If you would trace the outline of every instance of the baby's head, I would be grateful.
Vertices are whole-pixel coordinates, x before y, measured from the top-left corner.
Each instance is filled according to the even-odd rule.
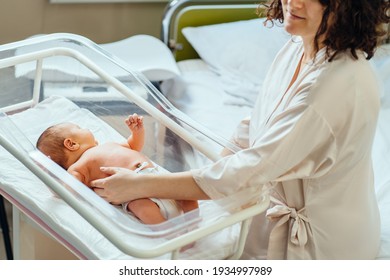
[[[97,143],[92,133],[87,129],[83,129],[72,123],[59,123],[61,124],[54,125],[46,129],[40,136],[36,145],[39,150],[62,167],[66,169],[72,164],[88,149],[97,145]]]

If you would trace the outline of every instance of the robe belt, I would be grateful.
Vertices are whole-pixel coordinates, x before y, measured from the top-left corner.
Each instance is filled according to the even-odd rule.
[[[303,208],[297,211],[295,208],[288,207],[287,205],[275,198],[271,196],[271,201],[276,205],[271,208],[267,210],[266,214],[267,218],[273,221],[278,220],[273,230],[274,231],[284,230],[280,227],[291,220],[292,222],[291,232],[290,236],[290,240],[294,245],[303,246],[307,243],[308,238],[306,225],[309,221],[307,217],[303,215],[305,208]]]

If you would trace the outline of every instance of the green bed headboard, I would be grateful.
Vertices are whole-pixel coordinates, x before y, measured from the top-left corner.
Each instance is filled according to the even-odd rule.
[[[165,26],[165,30],[166,34],[164,34],[164,19],[163,24],[162,39],[173,51],[176,61],[184,60],[185,59],[198,58],[199,56],[186,39],[181,31],[185,27],[193,26],[193,27],[244,20],[258,18],[257,10],[259,5],[251,1],[237,1],[184,1],[187,5],[178,9],[171,13],[169,21],[169,26]],[[196,2],[194,3],[187,3],[189,2]]]

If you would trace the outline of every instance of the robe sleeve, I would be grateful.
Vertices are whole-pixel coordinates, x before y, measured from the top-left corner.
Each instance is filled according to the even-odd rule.
[[[192,176],[199,186],[213,199],[217,199],[232,195],[244,190],[250,190],[257,193],[265,184],[280,181],[316,177],[326,173],[333,165],[337,156],[337,146],[336,139],[331,128],[328,123],[314,108],[304,104],[298,104],[287,109],[272,118],[266,127],[254,133],[253,142],[250,147],[230,156],[221,159],[215,163],[201,169],[192,170]]]
[[[236,129],[231,138],[231,141],[238,146],[244,149],[249,148],[249,130],[250,118],[249,116],[241,120],[241,121],[236,128]]]

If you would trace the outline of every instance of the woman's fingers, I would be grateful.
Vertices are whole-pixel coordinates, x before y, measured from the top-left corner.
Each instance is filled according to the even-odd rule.
[[[92,188],[104,188],[104,183],[105,179],[104,178],[102,179],[98,179],[91,181],[90,185],[91,185]],[[96,190],[95,191],[96,193]]]
[[[106,174],[108,175],[112,175],[115,174],[121,170],[123,168],[117,167],[101,167],[100,170]]]
[[[101,167],[100,170],[104,173],[109,176],[111,176],[117,173],[123,169],[125,168],[113,167]],[[97,179],[91,182],[91,186],[95,188],[104,188],[104,183],[106,182],[105,178],[101,179]]]
[[[132,171],[128,169],[124,168],[114,167],[101,167],[101,170],[109,176],[104,178],[91,181],[91,186],[95,192],[97,194],[109,202],[114,204],[118,204],[130,200],[138,198],[133,196],[134,194],[128,186],[130,185],[132,174],[137,174]]]
[[[104,189],[98,188],[99,187],[94,187],[93,191],[98,195],[104,199],[106,198],[105,194],[104,193]]]

